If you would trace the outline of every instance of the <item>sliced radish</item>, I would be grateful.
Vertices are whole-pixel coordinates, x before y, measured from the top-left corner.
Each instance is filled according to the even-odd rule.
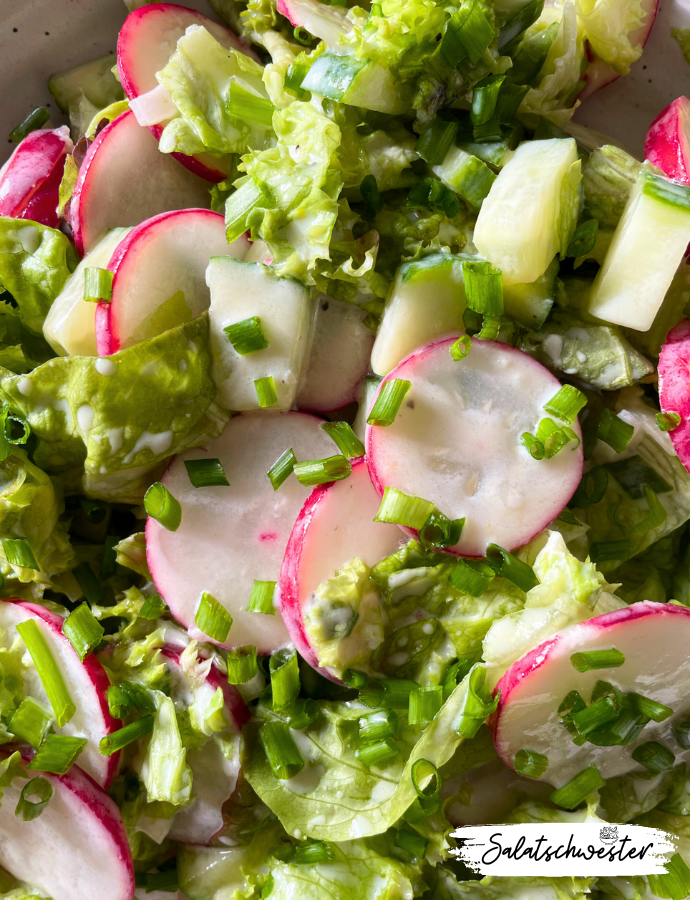
[[[43,325],[43,333],[45,338],[59,355],[97,356],[97,349],[95,323],[96,303],[84,302],[85,268],[105,268],[119,243],[126,236],[130,229],[124,228],[114,228],[106,234],[80,262],[75,270],[65,283],[63,289],[53,302]]]
[[[366,314],[358,307],[322,294],[317,297],[314,333],[305,372],[302,377],[295,400],[296,408],[318,412],[326,412],[340,409],[356,400],[359,386],[367,372],[375,335],[363,322]]]
[[[135,889],[133,865],[125,827],[117,807],[111,798],[77,767],[62,776],[27,771],[27,778],[39,776],[48,781],[54,792],[40,816],[30,821],[25,821],[14,812],[26,781],[17,778],[4,790],[0,810],[0,864],[15,877],[40,890],[42,894],[56,900],[131,900]]]
[[[221,437],[200,448],[175,457],[161,480],[182,506],[182,523],[176,532],[167,531],[155,520],[149,517],[146,528],[147,558],[153,580],[177,620],[187,628],[192,638],[208,640],[195,625],[195,616],[202,590],[211,594],[232,613],[233,623],[224,647],[254,644],[260,653],[268,653],[290,642],[281,614],[270,615],[246,612],[254,580],[278,581],[282,559],[294,522],[309,492],[291,475],[275,493],[266,473],[284,452],[292,448],[298,460],[322,458],[335,454],[334,444],[321,428],[319,419],[300,412],[242,414],[231,419]],[[220,459],[231,485],[196,489],[191,484],[183,461],[205,457]]]
[[[440,511],[452,519],[467,517],[460,541],[448,551],[462,556],[484,556],[489,542],[510,550],[521,546],[546,527],[561,512],[580,482],[583,463],[581,444],[570,443],[551,459],[534,460],[521,441],[523,432],[534,433],[539,421],[546,416],[542,406],[559,391],[561,384],[545,367],[523,352],[499,342],[474,339],[468,356],[456,363],[449,353],[453,338],[427,345],[409,356],[383,380],[383,384],[398,378],[412,383],[392,426],[367,426],[367,460],[372,481],[380,494],[389,486],[433,502]],[[571,425],[580,438],[579,423]]]
[[[645,159],[655,165],[668,177],[685,184],[690,184],[690,99],[685,96],[680,96],[664,109],[650,125],[645,141]]]
[[[98,304],[95,321],[98,355],[106,356],[129,347],[200,315],[210,306],[210,294],[204,279],[210,256],[227,255],[242,259],[248,250],[249,242],[243,235],[229,246],[226,241],[224,219],[219,213],[203,209],[188,209],[162,213],[141,223],[117,247],[107,266],[114,275],[111,302]]]
[[[119,33],[117,51],[118,74],[127,98],[132,100],[160,87],[154,75],[164,67],[175,50],[177,42],[189,26],[195,25],[202,26],[220,43],[228,49],[234,49],[259,60],[246,43],[226,27],[191,9],[172,3],[156,3],[143,6],[128,15]],[[174,157],[195,174],[210,181],[222,181],[230,172],[222,161],[206,154],[200,154],[193,157],[174,152]],[[159,120],[149,128],[154,136],[159,140],[166,123]]]
[[[678,426],[669,432],[670,439],[683,466],[690,472],[690,319],[685,318],[670,331],[660,352],[658,367],[659,382],[658,386],[660,403],[662,410],[679,414],[681,420]]]
[[[257,262],[266,265],[270,265],[273,260],[273,256],[267,244],[262,240],[251,242],[249,249],[244,259],[245,262]]]
[[[99,753],[98,745],[102,737],[120,728],[122,723],[111,716],[106,697],[106,690],[110,683],[104,670],[93,654],[89,654],[82,662],[69,641],[62,632],[63,619],[58,615],[37,604],[16,600],[0,600],[0,627],[4,632],[4,640],[10,643],[17,639],[22,643],[16,628],[18,624],[32,619],[36,622],[48,645],[62,674],[70,696],[76,707],[75,716],[59,730],[63,734],[87,738],[88,742],[79,756],[79,766],[101,786],[107,787],[117,772],[118,754],[107,757]],[[23,672],[26,694],[51,707],[36,670],[31,666]]]
[[[339,7],[331,7],[314,0],[277,0],[277,11],[288,19],[292,25],[305,28],[310,33],[326,43],[330,49],[338,51],[339,37],[352,30],[352,24],[348,18],[346,9]]]
[[[353,462],[352,473],[348,479],[316,487],[301,510],[289,539],[282,564],[278,589],[279,606],[293,642],[302,656],[315,668],[319,668],[318,654],[310,643],[304,622],[304,614],[317,588],[346,564],[358,557],[370,567],[397,550],[403,537],[398,526],[373,522],[381,501],[372,485],[364,459]],[[331,670],[322,667],[321,672],[330,678],[334,674]]]
[[[540,779],[560,787],[589,765],[595,765],[604,779],[624,774],[640,766],[631,757],[632,750],[653,739],[667,746],[681,762],[686,756],[674,737],[673,724],[690,710],[690,669],[687,664],[687,648],[690,637],[690,610],[679,606],[644,601],[588,620],[563,631],[532,650],[512,665],[498,682],[499,704],[491,722],[496,749],[505,763],[514,769],[516,752],[524,748],[548,756],[548,766]],[[609,682],[624,692],[635,692],[673,709],[673,715],[660,723],[650,720],[631,744],[624,746],[599,746],[589,742],[578,746],[562,722],[558,709],[568,693],[575,689],[588,705],[594,688],[599,680]],[[572,664],[571,656],[576,653],[613,649],[623,652],[626,661],[619,667],[578,672]]]
[[[157,143],[149,131],[138,124],[132,112],[127,111],[105,127],[91,145],[81,166],[70,208],[76,246],[81,254],[88,252],[107,231],[115,227],[135,225],[161,212],[178,209],[209,207],[208,183],[180,166],[166,155],[159,152]]]
[[[67,154],[72,151],[72,143],[67,125],[55,130],[40,130],[30,133],[18,146],[0,173],[0,216],[29,219],[54,228],[59,226],[57,210],[59,199],[59,190]]]

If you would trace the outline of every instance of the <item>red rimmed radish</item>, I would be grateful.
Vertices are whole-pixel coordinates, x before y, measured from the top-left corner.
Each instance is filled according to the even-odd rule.
[[[319,668],[318,654],[312,646],[305,626],[304,615],[319,585],[336,574],[343,566],[357,557],[370,567],[398,549],[402,536],[399,526],[373,522],[381,501],[372,485],[364,459],[354,461],[349,479],[315,487],[299,514],[287,545],[281,569],[277,595],[278,603],[291,638],[301,655],[315,668]],[[334,676],[331,670],[322,667],[321,672],[328,677]]]
[[[686,470],[690,471],[690,319],[685,318],[670,331],[660,352],[658,367],[660,404],[663,411],[676,414],[681,417],[679,425],[669,432],[669,436],[679,458]]]
[[[112,301],[98,304],[95,321],[98,355],[106,356],[145,340],[202,314],[210,306],[210,295],[205,276],[210,256],[228,255],[242,259],[250,246],[244,235],[230,245],[226,243],[224,217],[218,213],[203,209],[187,209],[162,213],[141,223],[119,243],[107,266],[113,274]]]
[[[22,789],[27,782],[18,778],[4,790],[0,810],[0,864],[14,876],[55,900],[131,900],[135,889],[133,864],[125,827],[117,807],[111,798],[77,767],[62,776],[27,770],[27,778],[42,777],[51,785],[53,792],[46,806],[37,818],[27,821],[14,814]]]
[[[499,681],[496,690],[501,692],[498,707],[490,722],[496,749],[506,765],[515,768],[515,756],[523,748],[548,757],[548,765],[539,779],[560,787],[589,765],[595,765],[606,780],[640,767],[631,755],[635,748],[649,741],[657,741],[669,748],[680,762],[686,755],[676,741],[672,727],[690,708],[690,669],[686,650],[690,639],[690,610],[679,606],[644,601],[588,620],[563,631],[532,650],[512,665]],[[626,745],[600,746],[589,741],[577,745],[561,720],[558,708],[571,691],[577,691],[588,706],[598,681],[608,682],[624,693],[635,693],[672,709],[673,714],[659,722],[650,719],[632,742]],[[577,671],[570,659],[574,653],[619,650],[625,658],[621,666]]]
[[[690,98],[681,95],[662,111],[650,125],[645,141],[645,158],[669,177],[684,184],[690,184]]]
[[[104,128],[91,145],[80,168],[70,207],[71,222],[78,251],[82,254],[91,250],[107,231],[116,227],[137,225],[146,219],[169,210],[207,207],[209,203],[208,183],[185,169],[159,151],[157,142],[147,129],[140,126],[131,111],[127,111]]]
[[[59,190],[67,154],[73,149],[67,126],[52,130],[40,130],[30,133],[18,146],[0,171],[0,216],[29,219],[54,228],[59,226],[57,211],[59,199]]]
[[[79,766],[100,785],[107,788],[117,771],[119,755],[103,756],[98,749],[100,738],[121,728],[121,722],[111,716],[105,694],[110,683],[103,667],[91,653],[82,661],[62,631],[63,619],[58,615],[37,604],[18,600],[1,600],[0,605],[0,627],[4,631],[3,639],[10,644],[16,639],[21,640],[17,631],[17,625],[29,620],[35,621],[44,637],[62,675],[69,694],[77,709],[72,719],[59,730],[61,734],[88,738],[88,742],[79,756]],[[48,699],[36,670],[31,666],[22,671],[25,682],[25,696],[31,696],[51,708]]]
[[[182,506],[182,523],[176,532],[167,531],[152,517],[146,524],[147,561],[155,584],[177,620],[187,628],[191,637],[208,641],[194,624],[201,593],[206,590],[230,612],[234,620],[224,647],[254,644],[260,653],[268,653],[289,643],[289,636],[279,612],[271,615],[246,611],[254,580],[278,581],[282,561],[292,527],[310,491],[291,475],[275,493],[266,473],[283,453],[292,448],[298,460],[329,457],[337,452],[332,441],[321,428],[321,420],[299,412],[261,413],[236,415],[227,425],[222,436],[201,448],[176,456],[161,480]],[[231,486],[193,488],[183,462],[206,457],[220,459]]]
[[[493,542],[510,551],[523,545],[558,516],[580,483],[583,463],[581,444],[570,443],[551,459],[534,460],[520,439],[524,432],[534,433],[539,421],[546,416],[542,406],[560,390],[560,382],[541,364],[521,351],[503,343],[474,339],[468,356],[456,362],[449,353],[453,338],[436,341],[414,352],[387,375],[382,384],[398,379],[409,381],[411,385],[391,426],[367,426],[366,440],[368,471],[379,494],[388,486],[433,502],[449,519],[467,517],[459,543],[447,549],[453,554],[476,557],[485,555],[487,545]],[[571,426],[580,439],[577,420]]]
[[[295,400],[296,408],[316,412],[327,412],[340,409],[356,400],[360,383],[367,373],[375,335],[363,322],[366,315],[358,306],[322,294],[317,298],[314,332],[306,368],[300,383]]]
[[[292,25],[305,28],[311,34],[324,41],[330,49],[337,50],[339,43],[339,36],[352,30],[352,25],[347,16],[347,9],[327,6],[315,0],[277,0],[277,12],[285,16]]]
[[[164,68],[175,50],[178,39],[184,35],[187,28],[193,25],[202,26],[220,43],[228,49],[235,49],[250,56],[258,61],[256,56],[246,43],[226,27],[191,9],[172,3],[155,3],[135,10],[128,15],[120,31],[117,49],[118,74],[126,96],[131,101],[160,88],[154,74]],[[200,154],[192,157],[173,152],[174,157],[193,173],[209,181],[222,181],[227,177],[228,171],[221,161],[206,154]],[[164,121],[148,126],[155,138],[159,139],[166,123]]]

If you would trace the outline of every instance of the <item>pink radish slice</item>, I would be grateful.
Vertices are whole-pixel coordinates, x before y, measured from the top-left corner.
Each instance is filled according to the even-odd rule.
[[[352,25],[347,16],[347,10],[339,7],[331,7],[314,0],[277,0],[277,11],[288,19],[292,25],[302,27],[326,43],[330,49],[337,50],[339,43],[339,36],[352,30]]]
[[[106,697],[107,688],[110,683],[104,669],[92,653],[82,662],[69,641],[62,632],[63,619],[40,605],[17,600],[1,600],[0,605],[0,627],[4,632],[4,642],[11,643],[15,638],[21,640],[16,629],[18,624],[33,619],[44,636],[62,674],[69,694],[76,707],[74,717],[58,731],[62,734],[88,738],[88,743],[79,756],[79,766],[101,786],[107,788],[117,772],[119,754],[107,757],[99,753],[98,745],[102,737],[117,730],[123,724],[111,716]],[[31,696],[51,708],[45,691],[34,668],[30,667],[24,672],[25,696]]]
[[[301,655],[315,668],[319,667],[318,655],[311,645],[304,624],[304,613],[316,589],[346,564],[357,558],[372,566],[397,550],[403,537],[398,526],[373,522],[381,501],[373,487],[364,460],[353,462],[352,473],[348,479],[314,488],[299,514],[287,545],[281,569],[278,590],[279,606],[291,638]],[[321,673],[331,678],[333,674],[326,668],[320,668]]]
[[[29,219],[54,228],[58,228],[59,222],[57,212],[59,188],[67,154],[73,149],[67,126],[53,130],[41,130],[30,133],[18,146],[0,173],[0,216]]]
[[[202,26],[227,49],[234,49],[246,54],[259,61],[249,45],[224,26],[193,10],[176,4],[166,3],[155,3],[135,10],[128,15],[118,37],[117,56],[118,74],[127,98],[131,100],[159,86],[154,74],[164,68],[176,48],[177,41],[191,24]],[[191,157],[180,153],[173,153],[174,157],[188,169],[206,180],[215,182],[224,180],[229,173],[221,161],[206,154]],[[166,123],[149,126],[152,134],[159,139]]]
[[[660,404],[663,411],[677,413],[681,420],[678,426],[669,433],[670,439],[683,466],[690,472],[690,319],[685,318],[670,331],[660,352],[658,367]]]
[[[460,363],[453,360],[449,353],[453,337],[431,343],[411,354],[385,377],[383,384],[398,378],[412,383],[392,426],[366,426],[367,463],[372,481],[380,495],[389,486],[432,502],[451,519],[467,517],[459,543],[448,550],[455,555],[478,557],[484,555],[490,542],[509,550],[522,546],[558,516],[580,483],[583,463],[581,445],[572,442],[551,459],[534,460],[521,441],[523,432],[535,433],[539,420],[546,416],[542,406],[560,390],[560,382],[542,365],[521,351],[503,343],[474,339],[469,353]],[[577,420],[571,427],[580,438]]]
[[[362,323],[366,314],[356,306],[321,294],[317,299],[315,328],[307,367],[298,390],[295,403],[297,408],[317,412],[327,412],[339,409],[355,401],[360,383],[368,371],[370,355],[376,335]]]
[[[25,780],[17,779],[4,791],[0,811],[0,864],[13,875],[55,900],[131,900],[135,887],[132,859],[125,828],[115,803],[92,779],[75,766],[64,776],[27,771],[27,778],[39,776],[47,780],[54,791],[42,813],[30,822],[14,814]]]
[[[687,755],[677,743],[673,733],[673,724],[690,709],[690,667],[687,650],[690,639],[690,610],[679,606],[644,601],[588,620],[561,632],[532,650],[512,665],[499,681],[495,691],[500,691],[499,706],[490,723],[497,752],[506,764],[513,768],[516,754],[522,747],[548,756],[548,767],[540,779],[560,787],[589,765],[594,764],[606,780],[641,767],[630,756],[635,747],[654,739],[669,748],[680,763]],[[625,746],[601,747],[589,742],[578,747],[561,721],[558,708],[570,690],[577,690],[587,705],[598,680],[609,682],[624,692],[636,692],[674,709],[673,716],[659,723],[650,720],[633,743]],[[574,653],[615,648],[624,653],[625,661],[619,668],[596,669],[581,673],[574,668],[570,658]]]
[[[202,591],[210,593],[231,612],[233,623],[224,647],[254,644],[260,653],[268,653],[289,643],[289,636],[279,612],[274,615],[246,612],[254,580],[278,581],[282,560],[292,527],[310,491],[291,475],[275,493],[266,474],[283,452],[292,448],[298,460],[324,458],[338,452],[317,418],[298,412],[262,413],[237,415],[228,423],[222,436],[201,448],[176,456],[161,480],[182,506],[182,523],[176,532],[167,531],[151,517],[146,524],[147,560],[156,586],[174,615],[194,639],[209,640],[195,626],[195,616]],[[205,457],[220,459],[230,485],[195,489],[190,482],[183,461]]]
[[[82,164],[70,206],[71,220],[77,249],[82,254],[91,250],[104,234],[113,227],[134,226],[159,213],[171,210],[209,207],[208,183],[189,172],[158,150],[158,144],[146,128],[139,126],[132,112],[127,111],[105,127],[91,145]]]
[[[96,341],[99,355],[106,356],[151,337],[182,322],[178,308],[165,317],[163,305],[180,290],[184,295],[184,302],[180,303],[185,317],[190,320],[202,314],[210,306],[210,294],[204,277],[210,256],[230,255],[242,260],[250,244],[243,235],[230,246],[226,242],[224,218],[218,213],[203,209],[188,209],[162,213],[141,223],[118,245],[107,267],[114,273],[112,301],[98,305],[96,315]]]
[[[645,158],[669,177],[684,184],[690,184],[690,100],[685,96],[680,96],[664,109],[651,124],[645,140]]]

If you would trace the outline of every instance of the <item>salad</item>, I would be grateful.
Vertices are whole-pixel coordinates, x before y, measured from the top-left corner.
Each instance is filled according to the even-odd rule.
[[[323,900],[683,900],[690,892],[690,269],[690,100],[681,95],[650,124],[643,161],[571,118],[590,94],[625,73],[641,55],[657,6],[644,0],[384,0],[363,8],[340,0],[211,0],[209,16],[171,3],[132,4],[112,55],[52,75],[47,86],[71,125],[56,127],[39,107],[11,132],[17,147],[0,172],[0,893],[3,900]],[[451,831],[466,824],[575,822],[648,825],[670,833],[677,847],[665,874],[628,877],[482,877],[459,861]]]

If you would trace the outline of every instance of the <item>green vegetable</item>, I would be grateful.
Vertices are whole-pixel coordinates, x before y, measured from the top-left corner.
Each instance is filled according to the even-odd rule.
[[[184,805],[190,801],[192,782],[191,772],[186,762],[186,752],[182,742],[175,712],[173,701],[159,691],[153,691],[156,708],[152,734],[145,751],[140,768],[140,777],[146,789],[149,801],[159,800],[178,806]]]

